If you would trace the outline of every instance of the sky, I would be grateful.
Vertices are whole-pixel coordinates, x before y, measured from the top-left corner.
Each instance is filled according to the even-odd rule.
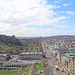
[[[9,35],[14,35],[18,37],[38,37],[40,36],[44,37],[48,36],[63,35],[75,35],[75,0],[0,0],[0,34]]]

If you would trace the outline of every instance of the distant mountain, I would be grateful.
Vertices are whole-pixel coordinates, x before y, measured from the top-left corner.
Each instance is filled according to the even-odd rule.
[[[57,36],[53,36],[43,37],[16,37],[19,39],[34,39],[47,38],[75,38],[75,35],[55,35]]]
[[[22,45],[19,39],[17,39],[14,35],[12,36],[0,35],[0,44],[12,45],[21,46]]]
[[[57,38],[61,38],[59,37],[64,38],[75,38],[75,35],[60,35],[56,36],[51,36],[53,39],[53,37]]]
[[[40,37],[16,37],[19,39],[38,39]]]

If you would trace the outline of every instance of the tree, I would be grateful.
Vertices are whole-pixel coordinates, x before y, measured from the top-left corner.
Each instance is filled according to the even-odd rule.
[[[48,67],[47,65],[44,69],[44,74],[47,75],[53,75],[53,67],[48,65]]]
[[[41,61],[43,64],[45,68],[48,62],[48,60],[44,58],[42,58]]]
[[[34,75],[35,73],[34,68],[35,70],[35,64],[32,65],[32,70],[31,75]]]

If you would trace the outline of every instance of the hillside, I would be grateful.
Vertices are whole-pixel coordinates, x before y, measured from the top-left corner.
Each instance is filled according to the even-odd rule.
[[[5,53],[9,52],[10,54],[14,54],[19,52],[15,50],[17,49],[17,48],[22,46],[22,45],[19,39],[18,39],[14,36],[12,36],[0,35],[0,53]],[[18,48],[18,50],[19,50],[19,49]]]
[[[21,46],[21,43],[19,39],[18,39],[14,36],[12,36],[0,35],[0,44],[4,44],[9,46],[12,45]]]

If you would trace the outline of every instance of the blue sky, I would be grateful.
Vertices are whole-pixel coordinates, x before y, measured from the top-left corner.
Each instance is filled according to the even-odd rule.
[[[17,36],[18,37],[36,37],[43,36],[47,37],[45,36],[63,35],[75,35],[75,3],[74,5],[75,1],[75,0],[0,0],[0,34],[13,35]]]

